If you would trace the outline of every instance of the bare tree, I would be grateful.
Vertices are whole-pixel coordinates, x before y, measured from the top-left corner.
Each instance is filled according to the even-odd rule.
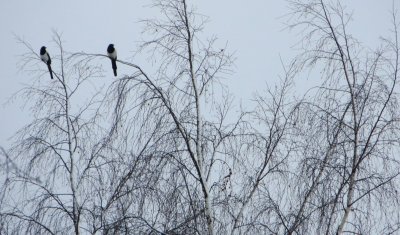
[[[321,68],[321,85],[315,88],[313,100],[304,102],[300,109],[302,116],[298,133],[300,146],[299,154],[303,160],[299,166],[297,192],[291,201],[295,209],[289,210],[287,232],[289,234],[314,231],[325,234],[350,232],[360,234],[390,233],[391,223],[399,223],[395,218],[381,217],[393,205],[397,206],[398,168],[396,157],[398,150],[398,134],[396,130],[398,125],[398,97],[395,91],[398,81],[398,60],[399,52],[396,14],[393,12],[393,39],[383,39],[381,48],[371,52],[356,41],[346,30],[351,18],[339,2],[318,0],[319,1],[290,1],[294,22],[290,27],[301,28],[304,37],[301,43],[304,52],[298,58],[300,67]],[[381,224],[374,224],[379,220]]]
[[[101,76],[101,68],[94,66],[89,66],[86,61],[77,60],[64,50],[60,35],[56,33],[53,41],[59,50],[58,54],[54,53],[53,61],[58,61],[59,67],[53,71],[56,78],[54,82],[43,81],[44,70],[38,54],[27,42],[21,41],[27,48],[27,52],[23,57],[22,69],[32,71],[36,79],[29,85],[16,94],[26,100],[27,104],[31,106],[33,121],[18,132],[16,136],[16,143],[10,152],[25,174],[14,174],[8,186],[9,194],[12,198],[2,209],[2,218],[6,221],[13,219],[17,222],[9,226],[9,232],[40,233],[48,233],[53,234],[74,232],[79,235],[82,226],[84,206],[87,202],[85,197],[90,196],[90,190],[86,188],[89,183],[88,177],[94,172],[87,170],[93,168],[94,160],[99,158],[100,143],[104,141],[100,135],[102,131],[97,124],[100,117],[97,108],[99,101],[97,94],[87,97],[81,94],[82,87],[88,83],[88,79]],[[82,99],[87,99],[86,103],[79,106],[74,105]]]
[[[90,80],[104,77],[98,61],[108,59],[105,54],[71,53],[65,51],[60,34],[55,33],[53,43],[59,52],[52,52],[52,63],[55,80],[49,80],[39,56],[27,42],[21,40],[27,51],[22,60],[22,67],[33,80],[16,95],[25,98],[32,112],[32,122],[16,133],[14,146],[8,151],[1,151],[0,167],[8,168],[0,197],[0,233],[53,234],[341,234],[393,234],[400,230],[398,193],[399,179],[399,120],[397,83],[399,50],[396,14],[393,12],[393,37],[383,39],[380,47],[373,51],[364,47],[346,31],[351,18],[338,1],[311,0],[307,1],[291,0],[291,28],[300,29],[302,53],[288,65],[284,65],[284,77],[253,98],[254,109],[245,110],[237,105],[222,80],[232,72],[233,57],[227,51],[226,44],[219,48],[216,38],[207,39],[202,32],[208,19],[197,13],[187,0],[155,0],[152,5],[163,13],[159,18],[143,20],[144,36],[137,55],[148,57],[152,64],[151,68],[118,59],[119,67],[126,66],[129,72],[110,84],[99,86]],[[294,97],[296,79],[307,69],[320,78],[319,83],[301,98]]]
[[[140,95],[136,103],[128,104],[133,99],[124,99],[125,110],[129,110],[136,105],[144,106],[145,116],[154,123],[159,123],[162,130],[164,130],[161,142],[172,147],[164,148],[164,154],[168,159],[168,164],[164,167],[173,173],[172,182],[165,182],[175,185],[167,195],[175,195],[166,203],[180,206],[176,208],[159,208],[160,213],[170,214],[181,213],[174,223],[165,221],[161,231],[168,233],[185,233],[214,234],[215,230],[216,212],[218,187],[229,172],[229,166],[224,153],[229,150],[226,145],[240,123],[243,115],[239,115],[236,122],[226,124],[227,115],[231,108],[231,100],[219,80],[219,76],[229,73],[232,60],[224,48],[213,49],[214,39],[203,41],[200,34],[204,24],[204,17],[194,13],[185,1],[154,1],[154,6],[160,10],[164,18],[145,20],[145,34],[150,36],[150,40],[145,40],[140,49],[145,52],[150,52],[150,59],[154,61],[159,65],[157,70],[150,75],[137,65],[122,61],[118,61],[131,67],[136,71],[133,75],[125,77],[118,86],[124,87],[126,92],[133,92]],[[156,189],[163,191],[171,186],[164,185]],[[211,115],[204,115],[202,109],[210,110]],[[214,94],[219,91],[223,93],[219,97]],[[160,178],[165,175],[160,171]],[[159,204],[153,201],[153,205]]]
[[[223,152],[229,151],[226,145],[240,123],[241,114],[233,124],[225,124],[231,105],[229,95],[223,95],[220,104],[213,95],[216,90],[226,91],[223,85],[218,82],[219,76],[230,72],[229,67],[232,61],[223,49],[213,50],[214,38],[204,44],[198,36],[204,23],[202,19],[195,25],[197,15],[190,10],[185,1],[156,1],[154,6],[159,8],[165,17],[165,21],[151,20],[145,21],[148,32],[155,32],[153,40],[143,43],[143,49],[152,48],[160,60],[160,67],[153,75],[148,75],[139,66],[123,61],[118,62],[132,67],[132,74],[122,78],[111,86],[103,99],[90,98],[87,105],[74,107],[74,94],[78,93],[89,78],[101,76],[101,69],[90,64],[103,55],[94,55],[81,53],[70,54],[64,51],[60,36],[56,35],[56,43],[60,51],[58,57],[60,69],[54,68],[57,85],[27,87],[22,93],[30,97],[36,97],[38,103],[32,106],[36,116],[33,123],[22,129],[13,152],[23,162],[27,160],[26,167],[32,175],[45,175],[48,180],[43,184],[34,183],[27,179],[14,178],[14,185],[21,184],[30,192],[20,200],[28,203],[23,211],[10,207],[1,215],[6,218],[17,218],[15,229],[26,227],[27,231],[55,233],[65,233],[73,228],[77,235],[82,231],[93,233],[100,231],[107,234],[119,232],[130,233],[150,232],[214,234],[214,201],[220,191],[216,188],[228,173],[229,165]],[[25,56],[27,65],[38,60],[38,56],[26,42],[29,53]],[[215,111],[215,115],[203,116],[201,106],[209,108]],[[108,115],[112,120],[112,125],[107,128],[102,125]],[[38,172],[44,164],[46,168]],[[147,206],[154,209],[143,209]]]

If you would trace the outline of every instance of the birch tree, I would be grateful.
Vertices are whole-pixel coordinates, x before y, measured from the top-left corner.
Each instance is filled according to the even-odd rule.
[[[60,34],[54,33],[53,44],[47,47],[51,54],[54,80],[50,80],[37,52],[26,41],[20,40],[27,50],[20,63],[30,81],[17,95],[23,97],[32,114],[32,122],[21,129],[14,137],[15,145],[8,151],[1,151],[0,167],[8,168],[0,197],[0,233],[51,234],[344,234],[393,234],[400,230],[398,193],[399,181],[399,139],[398,83],[399,51],[396,12],[392,14],[393,29],[390,37],[382,38],[380,46],[374,50],[366,48],[347,31],[352,18],[338,1],[310,0],[290,0],[289,28],[299,31],[301,53],[290,63],[282,62],[284,71],[275,84],[267,84],[267,90],[257,91],[247,110],[239,106],[225,84],[231,74],[234,60],[225,43],[205,36],[206,17],[198,13],[188,0],[156,0],[150,5],[162,13],[156,18],[143,20],[143,38],[135,55],[148,58],[150,66],[118,58],[119,77],[106,85],[93,84],[94,79],[106,79],[100,63],[108,59],[105,51],[70,53],[65,50]],[[306,70],[319,83],[302,96],[297,97],[296,85]]]
[[[398,106],[398,59],[399,55],[398,38],[398,23],[395,11],[392,15],[393,28],[391,37],[382,39],[382,44],[374,51],[362,46],[348,31],[351,18],[339,1],[320,1],[289,1],[292,11],[293,21],[290,27],[301,29],[303,38],[300,44],[303,50],[298,59],[300,67],[319,71],[321,83],[313,90],[314,98],[301,104],[301,126],[298,130],[300,153],[302,161],[299,166],[298,179],[295,196],[290,200],[292,208],[289,212],[285,228],[288,234],[312,232],[320,234],[341,234],[345,233],[372,234],[394,233],[393,229],[399,221],[396,216],[390,218],[384,215],[394,206],[398,207],[397,199],[398,177],[398,134],[397,129],[399,117]]]

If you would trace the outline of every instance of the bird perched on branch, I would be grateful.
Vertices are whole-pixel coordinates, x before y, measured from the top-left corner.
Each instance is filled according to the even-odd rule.
[[[51,79],[53,79],[53,73],[51,67],[51,59],[49,53],[47,51],[45,46],[42,46],[40,50],[40,57],[43,62],[46,63],[50,74]]]
[[[107,49],[107,54],[110,59],[111,59],[113,71],[114,72],[114,76],[117,76],[117,67],[116,63],[117,57],[117,53],[115,49],[113,44],[109,44],[108,48]]]

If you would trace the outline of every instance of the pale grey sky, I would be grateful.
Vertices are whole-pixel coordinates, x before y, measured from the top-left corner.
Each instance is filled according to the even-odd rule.
[[[90,53],[105,53],[107,45],[111,42],[115,43],[120,59],[131,59],[136,46],[136,41],[140,39],[141,24],[136,22],[140,19],[155,17],[158,12],[144,7],[151,1],[139,0],[134,1],[130,0],[109,1],[105,0],[71,0],[67,1],[47,0],[34,1],[30,0],[0,0],[0,25],[2,52],[0,59],[0,146],[9,147],[8,138],[20,128],[29,122],[29,112],[21,110],[21,104],[17,102],[4,105],[11,95],[30,82],[29,74],[18,72],[17,63],[19,59],[18,55],[24,52],[24,47],[16,42],[14,34],[22,37],[32,45],[38,52],[42,45],[47,45],[50,53],[55,46],[51,44],[52,35],[52,28],[62,33],[66,51],[84,51]],[[196,5],[199,12],[210,17],[210,21],[205,28],[205,34],[218,36],[221,44],[228,42],[229,49],[236,52],[236,62],[235,73],[225,81],[229,86],[231,90],[244,104],[256,90],[260,91],[264,88],[266,83],[273,85],[277,77],[281,73],[280,58],[288,62],[296,53],[291,47],[297,39],[295,34],[284,30],[284,18],[280,18],[287,13],[286,1],[282,0],[203,0],[189,2]],[[354,14],[350,30],[361,42],[370,47],[377,47],[379,35],[389,35],[390,23],[390,11],[392,4],[392,0],[342,0],[343,4]],[[135,57],[134,62],[139,65],[146,64],[144,58]],[[307,78],[298,78],[298,84],[307,83]],[[111,73],[103,79],[114,79]],[[109,67],[109,61],[105,60],[104,65]],[[120,74],[129,72],[122,69]]]

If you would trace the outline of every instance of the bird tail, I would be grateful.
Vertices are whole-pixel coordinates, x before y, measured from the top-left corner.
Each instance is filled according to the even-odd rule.
[[[113,59],[110,61],[112,62],[112,66],[114,74],[114,76],[117,76],[117,68],[116,61],[117,60]]]
[[[51,79],[53,79],[53,74],[52,69],[50,64],[48,64],[48,68],[50,75]]]

